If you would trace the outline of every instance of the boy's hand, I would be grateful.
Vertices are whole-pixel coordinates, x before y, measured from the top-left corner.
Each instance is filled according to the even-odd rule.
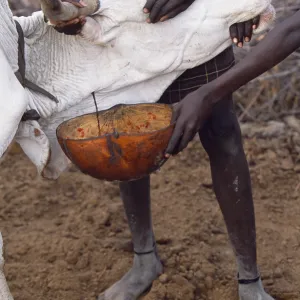
[[[187,9],[194,1],[195,0],[147,0],[147,1],[144,7],[144,13],[149,13],[149,17],[146,21],[150,23],[155,23],[159,21],[164,21],[168,19],[170,19],[176,16]]]
[[[252,38],[253,33],[253,29],[254,30],[258,27],[260,19],[260,16],[257,16],[257,17],[253,19],[248,21],[235,24],[230,27],[230,36],[234,44],[241,48],[243,47],[245,41],[246,42],[250,42]]]
[[[189,94],[181,101],[173,106],[173,110],[172,119],[171,123],[176,123],[172,136],[167,147],[165,155],[167,158],[171,156],[177,154],[187,147],[188,143],[192,140],[202,127],[211,114],[213,105],[211,99],[213,98],[212,95],[215,89],[212,83],[205,85],[199,89]]]

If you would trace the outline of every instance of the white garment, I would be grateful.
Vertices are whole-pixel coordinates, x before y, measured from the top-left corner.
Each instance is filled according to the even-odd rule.
[[[230,46],[229,27],[235,23],[248,20],[262,13],[262,20],[259,30],[265,29],[275,15],[269,0],[196,0],[187,10],[171,20],[156,24],[146,24],[146,15],[141,11],[146,0],[102,0],[100,9],[86,24],[83,32],[86,38],[98,26],[101,30],[98,40],[102,45],[93,43],[79,36],[68,36],[58,33],[50,26],[44,24],[42,11],[30,17],[16,18],[22,26],[26,40],[26,77],[58,98],[58,104],[37,93],[26,90],[27,96],[23,101],[32,109],[36,109],[43,118],[38,122],[23,122],[19,127],[16,139],[44,177],[56,179],[66,167],[68,161],[57,143],[55,132],[58,125],[63,121],[79,115],[95,111],[91,93],[95,91],[99,110],[106,109],[120,103],[152,103],[157,101],[168,86],[186,70],[205,63]],[[17,117],[12,127],[19,123]],[[7,48],[2,47],[4,53],[8,52]],[[0,29],[6,32],[8,28]],[[0,0],[3,4],[7,0]],[[6,13],[1,11],[1,15]],[[97,26],[92,25],[96,22]]]

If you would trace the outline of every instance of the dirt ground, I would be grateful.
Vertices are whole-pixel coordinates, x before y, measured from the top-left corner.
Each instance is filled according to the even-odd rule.
[[[120,278],[131,267],[132,259],[130,235],[116,184],[97,181],[75,170],[65,173],[56,182],[44,181],[37,177],[35,168],[22,153],[14,149],[0,165],[0,218],[1,230],[4,237],[6,266],[5,270],[10,288],[16,300],[91,300]],[[237,300],[235,262],[221,214],[212,189],[209,165],[207,156],[198,142],[194,142],[179,157],[171,159],[160,172],[152,176],[153,220],[160,254],[165,266],[165,273],[155,284],[144,300]],[[253,126],[245,127],[245,146],[251,171],[256,212],[257,228],[258,259],[266,289],[278,300],[300,300],[300,127],[273,126],[262,131],[260,124],[254,131]],[[26,15],[38,8],[36,0],[12,0],[12,5],[16,15]]]
[[[56,182],[44,181],[36,177],[35,169],[23,154],[14,149],[0,166],[0,212],[1,230],[4,236],[7,280],[16,300],[67,300],[90,300],[114,283],[128,270],[132,263],[131,242],[117,184],[97,181],[75,170],[66,173]],[[159,251],[165,267],[165,275],[156,282],[145,300],[237,300],[235,279],[236,272],[234,257],[228,242],[226,231],[219,208],[212,190],[208,157],[196,140],[178,158],[173,158],[152,178],[153,216]],[[285,133],[283,137],[265,138],[261,132],[244,140],[251,171],[256,209],[259,263],[266,288],[277,300],[300,300],[300,195],[300,156],[294,143],[300,140],[300,134],[283,128]]]

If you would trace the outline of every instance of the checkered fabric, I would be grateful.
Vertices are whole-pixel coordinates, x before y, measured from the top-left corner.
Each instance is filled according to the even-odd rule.
[[[234,55],[232,47],[229,47],[220,54],[213,59],[203,64],[192,69],[187,70],[170,85],[164,93],[158,102],[166,104],[172,104],[176,103],[180,101],[186,96],[190,93],[194,91],[204,85],[212,81],[221,75],[234,66],[235,62]]]

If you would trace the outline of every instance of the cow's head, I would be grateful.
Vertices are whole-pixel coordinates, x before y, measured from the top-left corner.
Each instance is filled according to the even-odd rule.
[[[50,24],[55,25],[64,25],[64,23],[74,20],[77,18],[91,15],[95,13],[100,7],[100,0],[45,0],[41,0],[41,7],[47,20],[48,20]]]

